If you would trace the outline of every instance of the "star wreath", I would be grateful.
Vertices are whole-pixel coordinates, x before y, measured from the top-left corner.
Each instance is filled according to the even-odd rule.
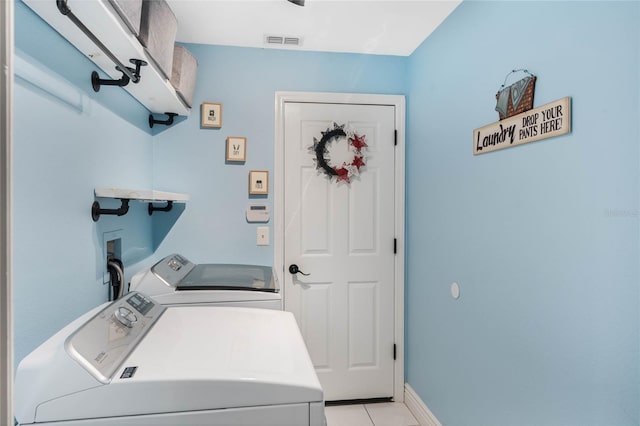
[[[333,122],[333,128],[328,128],[322,135],[322,139],[313,138],[314,144],[308,149],[314,156],[317,171],[323,171],[331,180],[335,175],[337,184],[342,181],[350,184],[351,178],[360,174],[360,169],[365,166],[365,150],[368,146],[365,141],[365,135],[359,135],[350,129],[345,130],[345,125],[339,125]],[[333,167],[329,164],[330,158],[326,157],[329,153],[327,146],[334,140],[338,140],[341,138],[347,138],[351,151],[355,154],[349,165],[345,162],[339,167]]]

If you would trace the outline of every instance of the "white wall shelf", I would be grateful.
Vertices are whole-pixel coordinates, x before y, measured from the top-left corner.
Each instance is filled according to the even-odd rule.
[[[185,194],[162,191],[154,190],[139,190],[116,188],[95,188],[94,193],[97,198],[111,198],[137,200],[144,202],[161,202],[165,201],[184,202],[189,201],[189,195]]]
[[[105,198],[118,199],[122,202],[120,208],[116,209],[103,209],[98,201],[94,201],[91,211],[93,220],[97,222],[101,215],[112,215],[123,216],[128,212],[130,199],[148,203],[148,212],[150,216],[155,211],[167,212],[171,210],[174,202],[186,203],[189,199],[189,195],[185,194],[153,190],[137,190],[117,188],[95,188],[94,193],[96,198]],[[153,205],[159,202],[167,202],[166,206],[158,207]]]
[[[148,65],[142,67],[138,84],[131,82],[123,88],[152,113],[162,114],[170,112],[183,116],[189,115],[191,109],[184,104],[167,78],[158,69],[135,35],[131,33],[119,16],[107,0],[68,0],[67,5],[72,12],[123,65],[132,66],[129,59],[140,59],[146,61]],[[71,20],[59,11],[55,0],[23,0],[29,7],[100,68],[108,77],[118,80],[122,75],[108,56],[85,35]]]

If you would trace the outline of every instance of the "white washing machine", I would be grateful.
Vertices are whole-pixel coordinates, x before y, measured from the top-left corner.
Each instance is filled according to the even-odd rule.
[[[15,378],[15,414],[21,425],[73,426],[206,425],[300,425],[325,426],[323,393],[295,320],[290,313],[276,310],[205,306],[189,307],[166,307],[138,292],[132,292],[117,301],[100,306],[74,321],[35,350],[19,364]]]
[[[173,254],[164,258],[153,266],[134,275],[131,280],[131,291],[139,291],[152,297],[158,302],[165,305],[185,305],[214,304],[228,306],[240,306],[283,310],[279,284],[271,267],[258,265],[230,264],[194,264],[180,254]]]

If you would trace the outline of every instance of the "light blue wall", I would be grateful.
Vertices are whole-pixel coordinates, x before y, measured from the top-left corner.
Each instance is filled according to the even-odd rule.
[[[50,70],[60,75],[78,87],[89,98],[105,106],[121,119],[150,134],[155,133],[160,129],[151,130],[148,125],[148,111],[125,91],[114,87],[103,87],[97,94],[92,90],[90,77],[91,72],[98,69],[95,65],[47,24],[27,6],[21,0],[15,0],[15,43],[17,48],[35,58]],[[104,74],[100,77],[107,78]]]
[[[409,59],[409,81],[407,169],[407,380],[445,426],[639,425],[639,195],[640,2],[476,2],[463,3]],[[535,107],[569,95],[573,101],[573,130],[570,135],[474,157],[472,153],[472,129],[497,121],[494,96],[508,71],[524,67],[537,74]],[[454,280],[460,284],[461,298],[455,302],[448,289]]]
[[[40,69],[53,72],[76,88],[84,100],[79,113],[18,79],[15,100],[14,252],[16,361],[77,315],[107,299],[102,283],[102,233],[122,228],[125,259],[131,273],[139,264],[177,250],[198,262],[215,260],[269,263],[273,257],[272,247],[255,247],[255,225],[246,224],[243,211],[249,203],[264,201],[272,207],[273,181],[267,199],[248,199],[247,174],[252,168],[273,171],[274,91],[318,91],[408,94],[407,189],[407,380],[445,425],[637,425],[639,393],[638,189],[639,3],[581,2],[466,2],[409,58],[313,53],[189,45],[200,63],[192,116],[152,138],[140,123],[147,114],[118,90],[92,95],[87,77],[94,67],[20,3],[16,7],[16,44]],[[523,66],[538,74],[536,106],[566,96],[573,97],[573,134],[478,157],[471,156],[471,130],[497,120],[493,96],[507,71]],[[88,216],[95,186],[152,187],[191,194],[185,210],[147,219],[143,204],[132,203],[132,212],[122,218],[104,217],[95,225]],[[225,140],[229,135],[248,137],[248,161],[242,165],[224,164]],[[222,129],[200,129],[199,104],[204,101],[224,103]],[[456,303],[448,294],[451,281],[459,281],[463,295]]]
[[[142,203],[132,203],[130,213],[124,217],[102,217],[98,223],[91,221],[90,210],[96,187],[150,188],[152,181],[152,136],[133,125],[112,110],[122,112],[119,107],[134,102],[128,95],[116,103],[100,103],[92,92],[88,80],[92,65],[19,1],[16,5],[16,78],[14,100],[13,212],[15,351],[16,363],[43,341],[79,315],[107,300],[107,286],[102,285],[104,264],[103,241],[105,232],[121,230],[123,260],[126,266],[134,265],[151,254],[151,223]],[[79,100],[74,107],[43,91],[43,87],[63,88],[64,96]],[[114,208],[120,204],[104,201],[103,207]],[[38,86],[31,83],[34,75],[44,83]],[[129,105],[132,111],[138,111],[139,106]]]
[[[255,226],[247,224],[243,214],[249,202],[265,202],[272,206],[272,196],[249,200],[247,190],[249,169],[265,169],[273,173],[274,103],[275,90],[403,93],[406,58],[360,55],[311,53],[188,45],[200,62],[193,112],[189,118],[167,129],[152,138],[145,127],[148,113],[120,88],[106,88],[96,95],[91,89],[88,76],[95,67],[22,3],[16,2],[16,46],[24,60],[48,77],[48,81],[66,83],[81,100],[79,109],[74,109],[18,77],[15,98],[14,216],[15,356],[17,363],[35,347],[75,317],[106,300],[107,290],[103,283],[104,232],[120,231],[127,277],[169,252],[181,252],[195,262],[218,261],[223,262],[272,263],[273,247],[256,247]],[[153,188],[190,194],[191,200],[168,214],[160,213],[149,219],[143,204],[134,202],[125,217],[103,216],[96,225],[89,216],[94,187],[100,187]],[[225,165],[225,140],[228,135],[248,137],[248,159],[245,165]],[[199,106],[202,101],[223,102],[223,128],[201,130]],[[120,202],[100,200],[109,208],[117,208]]]
[[[273,245],[256,247],[256,224],[246,223],[245,210],[250,203],[267,203],[273,211],[273,188],[275,91],[300,91],[405,94],[406,57],[319,53],[197,45],[186,46],[197,58],[199,65],[193,111],[188,119],[154,138],[154,181],[157,188],[173,191],[190,193],[191,199],[182,215],[156,252],[157,257],[178,251],[197,263],[210,261],[268,264],[273,263]],[[199,105],[205,101],[223,103],[223,126],[219,129],[201,129]],[[228,136],[242,136],[247,138],[247,161],[243,164],[225,164],[225,141]],[[265,198],[248,198],[248,174],[250,170],[266,170],[270,172],[269,196]],[[269,224],[273,243],[273,219]]]

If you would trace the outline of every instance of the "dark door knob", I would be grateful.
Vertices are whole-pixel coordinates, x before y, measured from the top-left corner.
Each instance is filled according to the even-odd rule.
[[[303,272],[302,272],[296,264],[291,264],[289,267],[289,271],[291,274],[295,274],[299,273],[306,276],[311,275]]]

